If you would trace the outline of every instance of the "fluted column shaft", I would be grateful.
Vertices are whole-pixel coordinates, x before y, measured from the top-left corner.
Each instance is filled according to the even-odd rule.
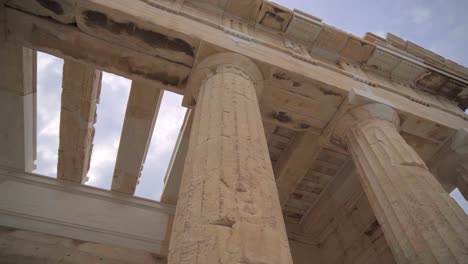
[[[256,92],[256,81],[250,72],[246,71],[236,55],[231,54],[219,61],[215,58],[203,77],[197,99],[194,118],[176,212],[169,253],[169,264],[186,264],[245,263],[292,264],[289,247],[263,128]],[[230,64],[230,56],[234,56],[235,64]]]
[[[386,238],[394,254],[397,263],[468,263],[468,226],[467,217],[454,200],[450,198],[419,156],[405,141],[398,132],[397,126],[399,122],[397,114],[390,107],[379,104],[370,104],[351,110],[341,122],[339,131],[352,156],[360,175],[361,182],[377,218],[383,229]]]

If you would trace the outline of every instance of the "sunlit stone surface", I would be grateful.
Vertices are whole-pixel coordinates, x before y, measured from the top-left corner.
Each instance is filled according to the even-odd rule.
[[[332,26],[318,17],[268,1],[256,0],[33,0],[7,0],[0,3],[0,185],[0,262],[13,263],[130,263],[211,264],[412,263],[468,263],[468,222],[466,214],[448,194],[454,190],[467,197],[468,131],[468,69],[412,42],[389,33],[385,38],[369,32],[360,38]],[[60,119],[60,148],[48,151],[51,157],[58,155],[58,180],[32,174],[36,157],[36,50],[51,54],[65,60]],[[154,126],[158,119],[160,98],[163,91],[177,93],[187,111],[165,178],[156,179],[161,173],[145,172],[148,197],[161,196],[160,201],[137,198],[134,193],[143,168],[161,168],[169,158],[146,159],[152,134],[165,138]],[[129,99],[121,91],[107,90],[99,95],[101,71],[119,75],[133,83]],[[89,158],[115,165],[107,177],[108,190],[83,185],[84,180],[96,186],[104,173],[89,166]],[[99,125],[126,115],[123,127],[105,130]],[[98,98],[115,110],[96,117]],[[163,151],[177,136],[173,135],[153,146]],[[182,122],[174,114],[174,124],[162,128],[169,130]],[[108,151],[98,151],[92,147],[99,144]]]

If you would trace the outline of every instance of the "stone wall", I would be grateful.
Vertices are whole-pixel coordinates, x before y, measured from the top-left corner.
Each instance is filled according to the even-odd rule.
[[[53,264],[57,263],[66,264],[82,264],[80,263],[92,264],[166,264],[165,258],[143,251],[119,247],[103,244],[93,243],[34,232],[3,227],[0,227],[0,263],[5,264]]]

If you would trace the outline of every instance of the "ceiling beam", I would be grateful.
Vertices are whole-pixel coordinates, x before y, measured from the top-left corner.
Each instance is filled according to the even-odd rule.
[[[131,48],[125,47],[117,43],[97,38],[81,32],[76,26],[62,24],[49,19],[33,15],[7,7],[5,8],[6,24],[6,28],[9,33],[6,40],[13,42],[63,58],[91,65],[100,70],[120,75],[133,80],[149,81],[161,86],[168,90],[181,94],[187,78],[191,69],[189,66],[156,56],[149,55]]]
[[[458,188],[465,198],[468,198],[468,172],[467,168],[468,160],[468,127],[457,131],[453,137],[446,141],[444,145],[440,149],[431,159],[428,163],[430,169],[447,192],[451,192],[456,188]]]
[[[286,152],[282,154],[280,158],[277,162],[274,169],[275,173],[276,183],[278,188],[278,192],[281,205],[285,204],[289,198],[289,195],[295,190],[298,183],[307,173],[313,162],[321,151],[322,147],[319,140],[320,136],[314,133],[304,132],[296,137],[293,142],[288,148]]]
[[[288,200],[291,193],[295,190],[299,183],[305,176],[314,163],[320,153],[321,153],[325,146],[329,147],[329,148],[334,146],[328,143],[331,136],[331,132],[333,127],[336,122],[347,109],[347,104],[343,103],[334,114],[321,134],[314,133],[313,130],[305,132],[296,137],[292,144],[280,158],[274,167],[276,182],[278,189],[281,205],[284,206]],[[342,150],[338,150],[339,153]]]
[[[315,204],[301,222],[300,229],[306,237],[313,239],[321,249],[324,258],[329,260],[336,259],[346,263],[360,263],[365,259],[373,258],[374,262],[385,263],[394,263],[394,259],[390,249],[386,241],[382,230],[375,216],[353,167],[352,163],[347,163],[344,170],[334,179]]]
[[[116,161],[111,190],[128,194],[133,194],[139,179],[150,143],[157,117],[163,92],[160,88],[148,83],[137,81],[133,81],[128,102]]]
[[[96,119],[96,110],[99,99],[101,84],[102,72],[89,65],[66,60],[63,67],[62,94],[61,103],[59,145],[59,150],[57,172],[57,178],[77,183],[83,183],[87,181],[87,174],[89,169],[95,131],[94,126]]]
[[[158,52],[155,50],[141,51],[145,46],[139,47],[142,40],[138,40],[138,35],[148,32],[151,36],[155,36],[159,33],[166,39],[180,39],[191,45],[191,40],[202,40],[215,50],[229,50],[247,56],[263,66],[274,66],[286,70],[293,80],[297,78],[303,78],[315,80],[318,84],[333,87],[345,92],[355,89],[374,97],[379,97],[386,101],[391,102],[393,107],[401,112],[408,113],[418,118],[431,117],[431,121],[454,130],[468,126],[468,121],[461,117],[435,107],[428,107],[394,92],[394,83],[378,83],[345,70],[311,59],[302,60],[290,54],[285,47],[276,47],[269,45],[259,37],[252,36],[250,40],[240,39],[227,36],[228,32],[219,27],[219,23],[193,19],[193,14],[188,11],[173,10],[170,6],[164,6],[159,1],[101,0],[85,0],[76,2],[76,16],[78,27],[82,30],[96,37],[86,36],[98,40],[104,39],[116,47],[127,48],[132,52],[149,55]],[[183,64],[168,61],[165,57],[152,56],[152,62],[158,59],[168,67],[162,67],[160,63],[139,65],[151,56],[143,56],[142,61],[138,60],[122,59],[121,53],[103,46],[92,44],[85,45],[76,41],[67,44],[73,56],[76,50],[86,50],[79,57],[94,61],[95,57],[89,58],[91,53],[102,58],[102,53],[107,54],[106,59],[97,64],[108,65],[137,78],[151,79],[168,84],[168,89],[174,89],[174,85],[184,86],[191,68],[185,69]],[[16,32],[15,26],[24,26],[23,19],[16,19],[16,23],[8,20],[15,20],[16,16],[9,16],[7,10],[7,25],[10,32],[15,35],[26,35]],[[50,34],[48,30],[35,25],[25,31],[35,31],[33,35],[20,38],[30,40],[38,35]],[[42,37],[42,46],[48,46],[60,42],[60,38],[54,40],[53,36]],[[122,25],[122,20],[129,25],[129,31]],[[110,34],[111,29],[120,34]],[[54,50],[63,48],[53,45]],[[90,50],[99,49],[99,52],[90,52]],[[165,35],[169,32],[176,35]],[[111,25],[116,25],[115,30]],[[36,43],[41,41],[36,39]]]

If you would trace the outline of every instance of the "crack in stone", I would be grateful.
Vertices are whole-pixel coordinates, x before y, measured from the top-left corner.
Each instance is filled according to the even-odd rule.
[[[209,223],[210,225],[214,225],[219,226],[232,228],[236,221],[231,219],[227,217],[224,217],[217,219]]]

